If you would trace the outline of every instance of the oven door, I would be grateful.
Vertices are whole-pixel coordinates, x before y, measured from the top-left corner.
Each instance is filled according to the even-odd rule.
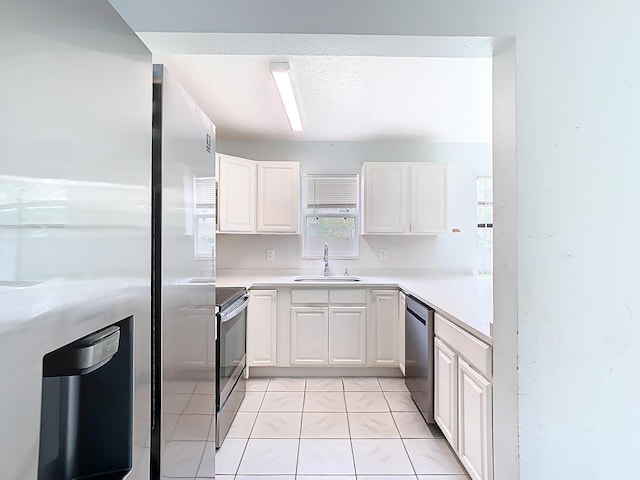
[[[228,308],[220,312],[217,319],[218,325],[217,347],[216,351],[217,361],[217,390],[218,394],[216,402],[218,410],[225,403],[238,379],[242,374],[246,361],[246,331],[248,295],[245,295]]]

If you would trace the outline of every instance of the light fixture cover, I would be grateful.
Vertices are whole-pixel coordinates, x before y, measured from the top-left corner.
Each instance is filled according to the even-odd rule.
[[[289,72],[290,68],[288,62],[275,62],[270,64],[271,70],[283,104],[289,120],[292,130],[297,131],[302,131],[302,124],[300,115],[293,88],[293,86]]]

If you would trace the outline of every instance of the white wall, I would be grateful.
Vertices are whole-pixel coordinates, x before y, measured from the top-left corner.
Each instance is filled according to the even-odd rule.
[[[191,1],[173,2],[113,0],[136,31],[286,32],[400,35],[473,35],[506,36],[515,38],[517,126],[517,190],[507,186],[504,191],[517,192],[517,238],[507,238],[509,252],[495,251],[494,280],[517,269],[517,283],[495,296],[495,341],[517,342],[517,378],[505,369],[494,372],[506,392],[519,397],[518,438],[514,433],[496,432],[511,437],[500,439],[520,446],[518,460],[513,449],[497,449],[495,458],[498,465],[519,465],[519,469],[497,470],[497,480],[600,479],[623,478],[636,472],[635,446],[640,428],[638,366],[640,362],[640,323],[635,320],[640,310],[640,253],[640,229],[637,148],[637,130],[640,119],[640,65],[637,61],[639,2],[630,0],[612,2],[539,0],[535,2],[452,0],[397,0],[336,0],[293,2],[285,0]],[[512,265],[513,247],[517,239],[517,265]],[[494,108],[509,98],[494,98]],[[515,234],[508,228],[503,233],[506,238]],[[511,194],[501,200],[516,203]]]
[[[491,174],[491,146],[487,144],[464,144],[434,143],[422,141],[354,142],[247,142],[218,140],[218,152],[259,160],[300,160],[302,174],[310,173],[359,174],[363,161],[404,161],[419,162],[426,161],[450,164],[451,225],[461,229],[461,233],[436,236],[395,236],[368,235],[360,237],[359,260],[332,260],[331,264],[334,272],[342,272],[346,266],[353,273],[365,269],[430,269],[442,271],[470,272],[477,270],[479,259],[477,246],[476,187],[475,176]],[[217,238],[217,268],[284,269],[307,269],[321,271],[321,260],[301,260],[302,235],[241,235],[219,234]],[[266,261],[266,248],[275,249],[276,261]],[[378,259],[378,248],[388,249],[388,259],[384,261]]]

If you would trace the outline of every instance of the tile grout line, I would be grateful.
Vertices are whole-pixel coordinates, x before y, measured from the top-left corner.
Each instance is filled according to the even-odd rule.
[[[355,457],[355,453],[353,445],[353,440],[351,432],[350,420],[349,411],[347,404],[346,397],[346,390],[342,376],[341,379],[343,390],[343,399],[345,403],[345,411],[347,418],[347,425],[349,436],[349,441],[351,448],[352,460],[354,468],[354,475],[356,479],[358,474],[356,464]]]
[[[189,399],[180,413],[178,414],[178,418],[174,426],[173,431],[171,435],[171,440],[166,440],[166,444],[167,443],[172,440],[176,432],[179,423],[186,409],[190,403],[197,387],[198,382],[195,382],[189,394]],[[200,456],[200,459],[197,466],[195,475],[197,476],[203,460],[206,449],[208,437],[211,427],[210,423],[209,429],[207,433],[207,437],[204,441],[204,446],[203,451]],[[215,466],[215,457],[214,459],[214,468]],[[215,404],[214,409],[215,411]]]
[[[375,377],[387,405],[389,414],[391,415],[393,424],[396,429],[399,437],[393,437],[402,441],[403,447],[413,471],[410,477],[417,479],[418,475],[414,463],[409,455],[405,441],[413,437],[403,437],[398,426],[398,422],[393,414],[394,413],[388,399],[385,394],[385,390],[380,382],[380,377]],[[302,408],[300,412],[300,425],[298,431],[298,441],[296,459],[296,464],[294,476],[300,475],[299,469],[300,463],[300,455],[302,435],[302,429],[304,414],[304,409],[307,399],[308,377],[304,377],[304,383]],[[345,403],[345,413],[347,420],[347,427],[351,450],[351,455],[354,471],[354,475],[358,476],[355,459],[355,452],[353,446],[353,439],[350,422],[350,413],[355,413],[348,410],[346,403],[346,390],[344,384],[344,379],[339,377],[342,388],[343,400]],[[262,411],[267,391],[265,390],[265,395],[262,400],[251,429],[249,436],[251,436],[257,422],[257,418]],[[235,476],[239,476],[239,467],[245,455],[249,439],[247,439],[247,443],[244,450],[239,464]],[[394,438],[380,438],[380,440],[391,440]],[[443,480],[449,475],[454,474],[443,474]],[[330,477],[326,480],[329,480],[332,474],[321,474]],[[427,438],[436,439],[437,437],[433,436]],[[286,413],[284,412],[271,412],[274,413]],[[389,390],[394,393],[397,390]],[[399,410],[400,413],[406,410]],[[379,437],[371,437],[376,439]],[[365,394],[367,391],[363,391]],[[290,475],[288,473],[284,475]]]
[[[235,471],[234,478],[239,474],[239,469],[241,465],[245,455],[251,435],[261,409],[263,403],[266,396],[266,392],[271,381],[271,377],[269,377],[269,382],[268,380],[267,385],[265,388],[264,394],[260,403],[258,407],[258,411],[252,427],[246,442],[241,456]]]
[[[389,415],[390,415],[398,434],[398,438],[401,442],[406,454],[412,469],[414,473],[414,476],[417,480],[417,476],[415,470],[415,469],[404,444],[402,436],[399,428],[398,427],[397,423],[393,414],[394,412],[386,394],[386,393],[391,392],[385,390],[382,384],[378,378],[385,402],[386,402],[389,409]]]
[[[296,462],[294,474],[294,479],[297,478],[298,474],[299,462],[300,456],[301,438],[302,424],[306,399],[307,377],[304,377],[303,400],[301,409],[300,426],[298,440],[298,446],[296,456]]]
[[[383,396],[389,408],[389,412],[395,425],[397,430],[398,430],[399,438],[410,464],[416,478],[417,480],[417,473],[415,467],[407,449],[402,436],[396,422],[391,405],[383,389]],[[382,390],[382,385],[380,385],[380,386]]]
[[[204,446],[203,451],[200,457],[200,461],[198,463],[198,467],[197,465],[195,476],[197,477],[203,462],[205,453],[207,451],[208,437],[210,431],[213,423],[213,419],[212,422],[209,427],[209,430],[207,434],[207,438],[204,442]],[[215,474],[215,452],[214,453],[214,476]],[[214,444],[215,445],[215,441]]]

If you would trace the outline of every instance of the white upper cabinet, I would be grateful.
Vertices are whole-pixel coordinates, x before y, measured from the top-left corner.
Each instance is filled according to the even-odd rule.
[[[446,164],[426,163],[412,163],[409,169],[411,186],[410,191],[410,218],[409,229],[411,233],[444,233],[448,231],[448,168]]]
[[[218,153],[218,185],[219,198],[218,203],[219,231],[232,233],[237,232],[250,233],[254,231],[256,214],[256,171],[257,165],[254,161]]]
[[[363,220],[363,233],[401,233],[406,230],[407,220],[406,208],[407,196],[407,165],[402,163],[364,163],[362,175],[363,179],[363,207],[364,211]]]
[[[218,153],[218,230],[222,233],[299,233],[299,162],[260,162]]]
[[[365,162],[362,169],[363,187],[363,234],[437,234],[447,232],[449,227],[448,208],[448,168],[447,164],[427,163],[384,162]]]
[[[257,231],[263,233],[298,233],[299,219],[299,193],[300,189],[299,182],[299,162],[258,162],[257,171],[258,176],[257,185]]]

